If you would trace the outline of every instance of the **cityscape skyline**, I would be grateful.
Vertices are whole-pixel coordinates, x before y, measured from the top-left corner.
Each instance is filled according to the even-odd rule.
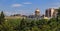
[[[60,6],[60,0],[0,0],[0,11],[5,11],[3,12],[7,15],[16,14],[20,14],[29,15],[35,12],[36,8],[39,8],[40,9],[40,13],[43,14],[44,14],[46,9],[51,8],[59,8]]]

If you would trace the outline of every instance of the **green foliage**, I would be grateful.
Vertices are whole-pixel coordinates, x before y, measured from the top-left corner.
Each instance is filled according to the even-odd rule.
[[[59,18],[60,16],[60,9],[59,7],[58,12]]]
[[[53,18],[48,21],[44,20],[46,19],[36,20],[31,20],[31,21],[27,19],[6,19],[9,21],[5,21],[1,26],[0,24],[0,30],[3,31],[59,31],[60,27],[60,23],[59,23],[57,22],[55,18]],[[60,20],[58,21],[60,22]],[[58,24],[58,27],[57,25]]]
[[[1,12],[0,21],[0,22],[3,21],[5,22],[2,22],[2,24],[0,24],[0,31],[60,31],[60,19],[58,19],[58,22],[56,18],[51,18],[50,20],[42,19],[36,20],[38,19],[34,20],[36,19],[23,19],[25,18],[21,19],[6,19],[8,21],[5,21],[5,20],[3,12]]]
[[[5,18],[3,11],[2,11],[0,15],[0,23],[1,25],[4,21],[5,19],[4,16]]]

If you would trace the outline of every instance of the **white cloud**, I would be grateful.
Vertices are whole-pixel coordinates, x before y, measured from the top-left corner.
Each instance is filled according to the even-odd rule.
[[[49,4],[49,7],[47,8],[59,8],[60,6],[60,2],[57,2]]]
[[[12,4],[12,7],[18,7],[22,6],[22,4]]]
[[[7,17],[8,16],[15,14],[20,14],[24,11],[19,10],[15,11],[14,12],[12,11],[4,11],[4,13]]]
[[[24,2],[26,3],[22,3],[25,4],[33,4],[30,2]]]
[[[18,13],[14,12],[9,11],[11,12],[5,11],[4,14],[8,16],[15,14],[16,14]]]
[[[7,16],[10,16],[11,14],[11,12],[4,11],[6,12],[3,13]]]

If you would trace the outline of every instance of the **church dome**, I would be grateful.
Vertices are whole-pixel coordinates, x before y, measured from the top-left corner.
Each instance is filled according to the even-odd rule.
[[[37,8],[35,11],[35,15],[39,16],[40,14],[40,10]]]
[[[35,12],[36,13],[40,13],[40,10],[37,8]]]

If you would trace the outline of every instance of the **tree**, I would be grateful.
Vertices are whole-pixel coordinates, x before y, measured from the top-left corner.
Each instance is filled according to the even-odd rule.
[[[3,12],[2,10],[0,17],[0,24],[2,24],[4,22],[5,18],[3,17],[5,17]]]
[[[60,7],[58,10],[58,17],[57,17],[58,19],[57,24],[58,22],[57,27],[57,31],[59,31],[60,27]]]
[[[58,9],[56,10],[58,10],[58,14],[57,14],[60,18],[60,8]]]

